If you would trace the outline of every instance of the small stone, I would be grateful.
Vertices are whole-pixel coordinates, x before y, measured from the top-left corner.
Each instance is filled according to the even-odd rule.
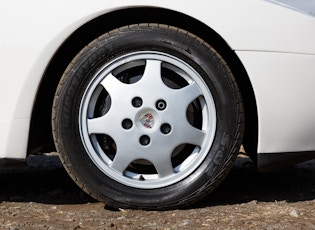
[[[258,201],[257,200],[253,200],[247,203],[249,205],[257,205],[258,203]]]
[[[299,215],[297,211],[293,209],[290,213],[290,217],[291,216],[296,218],[300,216]]]

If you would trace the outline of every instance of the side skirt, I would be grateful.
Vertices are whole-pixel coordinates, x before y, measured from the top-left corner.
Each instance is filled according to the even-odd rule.
[[[305,161],[312,160],[310,159],[315,159],[315,151],[308,151],[306,152],[298,152],[278,153],[259,153],[258,156],[257,167],[258,165],[258,170],[262,172],[268,172],[281,168],[288,166]]]
[[[0,168],[15,168],[26,167],[27,165],[26,161],[24,160],[26,159],[14,159],[4,158],[0,158]]]

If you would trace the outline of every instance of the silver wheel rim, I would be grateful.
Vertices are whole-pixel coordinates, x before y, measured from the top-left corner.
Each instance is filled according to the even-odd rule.
[[[203,79],[189,64],[173,56],[164,53],[148,51],[130,53],[120,57],[103,66],[93,77],[84,94],[81,101],[79,116],[80,133],[83,144],[90,158],[99,169],[107,176],[120,183],[134,188],[149,189],[160,188],[174,184],[188,177],[202,164],[210,149],[214,138],[216,127],[216,113],[214,101],[210,91]]]

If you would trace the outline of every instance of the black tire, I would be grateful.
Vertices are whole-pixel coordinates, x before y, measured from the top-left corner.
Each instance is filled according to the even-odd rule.
[[[236,81],[222,57],[207,43],[194,35],[177,28],[155,24],[139,24],[117,29],[103,35],[88,45],[79,53],[68,67],[61,79],[54,98],[52,121],[54,140],[63,164],[71,177],[82,189],[96,199],[114,208],[159,209],[170,209],[179,208],[196,202],[216,188],[230,170],[240,147],[244,128],[242,99]],[[154,69],[161,68],[161,73]],[[196,98],[186,92],[190,91]]]

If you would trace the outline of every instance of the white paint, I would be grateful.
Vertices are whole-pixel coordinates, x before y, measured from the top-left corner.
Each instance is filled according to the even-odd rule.
[[[313,97],[308,84],[296,81],[301,76],[300,71],[305,66],[304,72],[313,73],[313,68],[308,62],[304,65],[305,54],[309,54],[309,59],[314,59],[315,49],[315,18],[288,8],[260,0],[205,0],[188,1],[174,0],[170,1],[162,0],[122,0],[118,1],[104,0],[84,1],[86,0],[49,1],[35,0],[21,1],[2,0],[0,4],[0,120],[0,158],[25,158],[26,152],[30,119],[35,96],[44,71],[54,53],[67,37],[80,26],[94,18],[120,8],[143,6],[161,7],[184,13],[204,23],[217,32],[229,45],[232,49],[237,51],[250,75],[258,102],[260,128],[259,137],[259,150],[266,151],[270,140],[273,146],[270,150],[284,151],[290,148],[284,148],[288,142],[297,137],[311,137],[301,140],[300,144],[296,145],[295,149],[303,145],[314,149],[311,136],[315,134],[303,126],[293,125],[303,120],[305,124],[311,124],[314,119],[309,114],[304,104],[306,99]],[[275,108],[286,101],[278,98],[266,100],[271,104],[266,105],[265,98],[271,96],[277,96],[274,88],[270,96],[268,88],[264,91],[266,85],[281,89],[283,86],[280,75],[288,72],[293,82],[286,83],[292,86],[299,86],[295,99],[301,103],[298,108],[304,110],[300,117],[295,114],[281,121],[281,127],[287,127],[292,126],[288,131],[286,138],[279,137],[276,142],[265,136],[273,131],[274,127],[268,122],[272,119],[278,118],[292,107],[281,106],[282,110],[278,113],[269,111],[270,108]],[[283,63],[275,69],[265,69],[266,63]],[[260,52],[271,52],[274,62],[266,59]],[[261,81],[260,76],[269,76],[259,85]],[[310,78],[309,83],[314,85],[314,81]],[[301,96],[309,92],[311,96]],[[289,86],[284,90],[288,93]]]

